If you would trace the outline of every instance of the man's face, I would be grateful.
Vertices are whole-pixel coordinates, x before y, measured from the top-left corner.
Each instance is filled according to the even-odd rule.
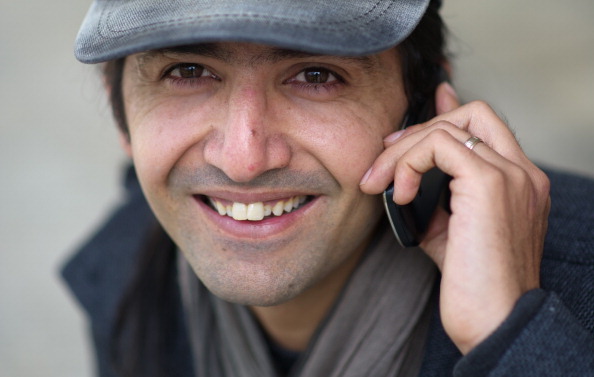
[[[363,58],[347,58],[311,55],[246,43],[220,43],[138,54],[128,57],[125,65],[123,89],[131,142],[130,149],[141,184],[152,209],[206,286],[214,293],[227,300],[250,305],[274,305],[291,299],[325,279],[331,279],[341,268],[359,257],[383,212],[379,198],[363,194],[358,187],[361,178],[384,147],[382,139],[401,123],[406,107],[399,60],[395,50]]]

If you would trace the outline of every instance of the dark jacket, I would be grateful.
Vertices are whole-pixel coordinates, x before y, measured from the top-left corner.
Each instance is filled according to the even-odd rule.
[[[552,205],[541,270],[541,289],[532,291],[522,297],[509,317],[498,330],[463,358],[443,330],[436,309],[428,336],[420,377],[471,376],[594,376],[594,180],[547,170],[551,183]],[[142,194],[133,170],[129,169],[126,179],[126,198],[104,225],[67,263],[63,270],[63,276],[89,317],[95,348],[98,374],[102,377],[116,376],[111,369],[108,354],[108,343],[118,302],[131,278],[137,255],[146,234],[155,220]],[[169,376],[193,376],[190,351],[185,328],[181,326],[176,330],[168,353],[165,357]],[[179,292],[172,292],[175,304],[181,307]]]

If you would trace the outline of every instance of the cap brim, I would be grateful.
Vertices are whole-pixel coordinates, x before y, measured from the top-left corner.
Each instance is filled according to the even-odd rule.
[[[107,0],[96,0],[89,10],[77,37],[75,45],[75,57],[85,63],[96,63],[118,58],[142,51],[175,46],[222,41],[253,42],[313,53],[354,56],[374,54],[394,46],[408,36],[417,25],[426,10],[429,0],[372,0],[342,1],[318,0],[307,1],[283,0],[219,0],[214,1],[194,0],[163,1],[145,0],[119,1]]]

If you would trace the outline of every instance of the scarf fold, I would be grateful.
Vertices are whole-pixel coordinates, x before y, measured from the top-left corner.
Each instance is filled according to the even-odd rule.
[[[386,377],[412,377],[418,375],[431,311],[428,304],[437,269],[421,249],[413,248],[404,249],[397,245],[390,229],[385,229],[370,246],[365,256],[349,280],[333,308],[316,332],[308,347],[290,373],[290,377],[359,377],[363,376]],[[224,301],[211,294],[198,279],[182,255],[178,259],[179,279],[194,358],[196,377],[279,377],[274,369],[261,328],[246,307]]]

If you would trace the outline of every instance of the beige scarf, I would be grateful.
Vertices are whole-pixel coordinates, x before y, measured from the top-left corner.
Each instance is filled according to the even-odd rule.
[[[436,273],[436,267],[421,250],[414,248],[404,249],[397,245],[390,230],[386,228],[372,244],[363,260],[351,277],[334,308],[322,324],[290,374],[291,377],[360,377],[364,376],[383,377],[409,377],[418,376],[431,309],[428,304]],[[197,377],[277,377],[261,329],[246,307],[226,302],[212,295],[199,281],[189,265],[180,254],[179,261],[179,277]]]

